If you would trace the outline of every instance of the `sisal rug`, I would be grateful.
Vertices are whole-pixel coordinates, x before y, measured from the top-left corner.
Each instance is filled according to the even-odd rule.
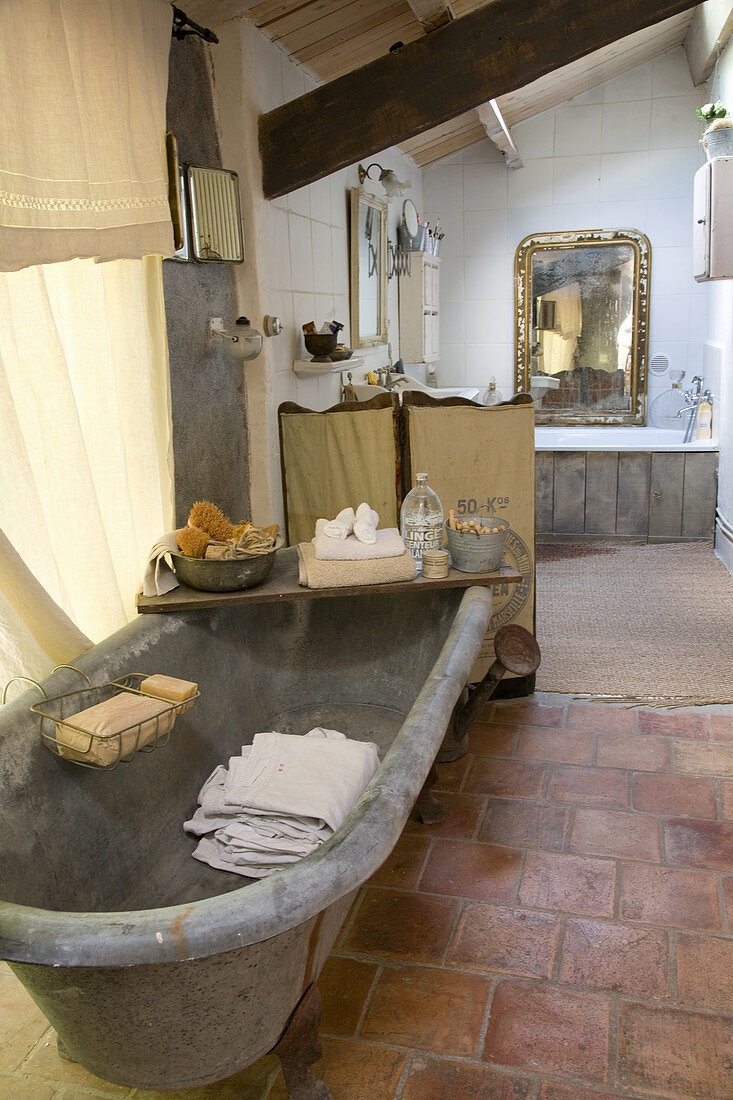
[[[585,544],[546,544],[537,546],[537,638],[543,653],[535,690],[605,698],[609,701],[676,706],[733,703],[733,578],[715,555],[711,543],[685,543],[634,545],[593,542]]]

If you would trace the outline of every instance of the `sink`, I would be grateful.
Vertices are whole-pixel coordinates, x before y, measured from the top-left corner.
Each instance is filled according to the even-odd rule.
[[[395,383],[392,387],[392,391],[398,394],[407,390],[423,392],[436,398],[461,397],[478,402],[484,391],[479,387],[431,387],[407,375],[393,377]],[[362,383],[353,385],[357,400],[362,401],[368,400],[380,393],[390,392],[381,386]]]
[[[537,375],[530,377],[530,391],[533,395],[536,393],[544,397],[546,392],[551,389],[558,389],[560,384],[560,379],[555,377]]]

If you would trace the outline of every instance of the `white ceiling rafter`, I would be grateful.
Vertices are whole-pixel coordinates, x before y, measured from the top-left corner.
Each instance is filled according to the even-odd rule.
[[[476,110],[477,115],[489,138],[505,156],[507,168],[519,169],[524,166],[521,156],[515,144],[508,126],[503,116],[497,100],[493,99],[486,104],[480,105]]]
[[[424,31],[429,33],[450,22],[454,17],[453,12],[449,4],[439,0],[408,0],[409,5]]]

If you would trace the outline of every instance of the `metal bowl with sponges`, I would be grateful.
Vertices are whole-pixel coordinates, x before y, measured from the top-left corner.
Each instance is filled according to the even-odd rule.
[[[242,590],[263,583],[272,571],[277,550],[282,544],[281,538],[271,551],[233,559],[213,560],[191,557],[181,554],[171,553],[174,571],[181,582],[195,589],[212,592],[222,592]]]

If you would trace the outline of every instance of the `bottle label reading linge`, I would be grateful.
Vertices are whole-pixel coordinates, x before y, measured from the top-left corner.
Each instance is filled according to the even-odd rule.
[[[406,520],[404,528],[404,541],[408,550],[418,563],[422,562],[423,551],[430,549],[440,549],[442,540],[442,524],[416,523]]]

